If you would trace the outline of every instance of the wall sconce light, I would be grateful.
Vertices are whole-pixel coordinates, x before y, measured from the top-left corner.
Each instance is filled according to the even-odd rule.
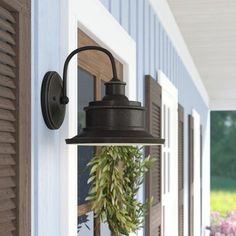
[[[113,55],[106,49],[98,46],[86,46],[77,49],[71,52],[65,61],[62,80],[58,73],[54,71],[47,72],[43,80],[41,92],[41,107],[45,123],[50,130],[59,129],[63,122],[65,116],[66,104],[68,104],[69,100],[67,96],[67,71],[69,62],[73,56],[80,52],[90,50],[96,50],[104,53],[110,58],[113,73],[113,77],[109,82],[105,83],[105,95],[101,101],[91,101],[88,106],[84,108],[86,115],[86,127],[76,136],[66,140],[66,144],[76,144],[82,146],[94,146],[117,145],[121,146],[126,145],[152,145],[163,144],[165,140],[153,136],[145,130],[145,109],[142,107],[140,102],[133,101],[129,101],[125,94],[125,83],[121,81],[117,78],[117,74],[115,62]]]

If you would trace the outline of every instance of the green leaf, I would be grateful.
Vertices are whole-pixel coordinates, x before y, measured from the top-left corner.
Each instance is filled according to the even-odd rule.
[[[88,184],[92,182],[94,179],[95,181],[96,176],[91,176],[88,180],[87,182]]]
[[[102,222],[107,222],[111,231],[114,236],[128,235],[132,232],[135,232],[143,226],[147,207],[149,207],[149,203],[148,201],[143,204],[136,199],[136,195],[140,186],[144,180],[144,175],[155,161],[153,157],[148,156],[145,160],[143,157],[142,150],[136,147],[128,146],[121,147],[119,146],[111,146],[109,147],[102,147],[92,160],[87,164],[91,169],[88,183],[92,183],[92,187],[90,188],[89,195],[86,199],[93,201],[92,209],[94,210],[95,216]]]

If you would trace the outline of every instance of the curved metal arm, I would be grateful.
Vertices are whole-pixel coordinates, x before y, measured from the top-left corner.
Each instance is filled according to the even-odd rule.
[[[106,54],[109,58],[111,62],[113,74],[113,79],[111,80],[118,80],[116,67],[115,62],[115,60],[112,54],[106,49],[102,47],[98,46],[85,46],[77,49],[76,49],[70,53],[66,59],[64,64],[63,75],[63,95],[61,99],[61,103],[63,104],[67,104],[69,101],[68,97],[67,96],[67,75],[68,65],[73,56],[80,52],[90,50],[95,50],[100,51]]]

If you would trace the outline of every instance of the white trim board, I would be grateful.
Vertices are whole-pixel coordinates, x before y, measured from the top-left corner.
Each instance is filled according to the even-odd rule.
[[[201,235],[200,218],[200,209],[201,205],[200,204],[200,157],[200,148],[201,150],[200,143],[200,116],[198,112],[194,109],[192,109],[192,114],[194,121],[194,148],[193,146],[194,152],[193,157],[194,165],[193,163],[194,169],[193,171],[194,175],[194,217],[193,215],[194,221],[193,226],[194,236],[196,236]]]
[[[161,178],[162,194],[161,199],[162,197],[162,234],[166,236],[172,235],[173,236],[178,236],[178,198],[175,197],[178,196],[178,186],[177,182],[178,178],[178,154],[178,115],[177,111],[178,107],[178,91],[177,89],[162,71],[158,71],[158,82],[161,86],[162,90],[162,133],[165,143],[162,147],[162,174]],[[171,227],[168,226],[168,222],[171,222]]]
[[[127,84],[126,89],[128,97],[132,99],[136,100],[136,43],[123,28],[107,10],[100,1],[96,0],[78,0],[78,26],[80,28],[90,36],[96,40],[100,45],[104,46],[110,50],[118,60],[120,60],[124,65],[124,79]]]
[[[67,54],[60,55],[64,59],[73,49],[77,48],[77,33],[78,27],[101,45],[105,47],[112,52],[115,57],[123,63],[124,67],[124,79],[127,84],[126,89],[126,93],[129,98],[135,101],[137,97],[136,88],[136,43],[106,9],[99,0],[63,0],[61,3],[61,23],[63,26],[61,31],[61,35],[63,46],[62,48],[67,47]],[[72,236],[77,235],[77,151],[77,147],[69,144],[67,148],[63,145],[61,152],[61,176],[60,180],[61,186],[60,196],[61,200],[60,229],[60,235],[63,236],[67,235]],[[68,104],[66,118],[63,127],[61,138],[61,143],[64,142],[65,137],[73,137],[77,132],[77,119],[75,114],[77,114],[77,79],[72,79],[68,81],[68,89],[70,97],[70,103]],[[77,60],[75,56],[70,63],[68,70],[68,78],[77,78]]]
[[[178,91],[176,87],[174,85],[165,74],[165,73],[160,70],[158,70],[158,82],[167,93],[176,101],[178,101]]]
[[[209,96],[200,76],[198,71],[195,65],[191,55],[186,44],[178,26],[176,22],[169,6],[166,0],[149,0],[149,1],[155,12],[158,16],[165,29],[177,51],[182,60],[186,67],[194,83],[206,104],[208,107],[209,105]]]

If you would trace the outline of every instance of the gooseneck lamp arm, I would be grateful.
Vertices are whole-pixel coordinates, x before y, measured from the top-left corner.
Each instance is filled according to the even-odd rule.
[[[113,80],[117,81],[118,80],[116,67],[115,62],[115,60],[111,52],[110,52],[106,49],[102,47],[96,46],[85,46],[76,49],[70,53],[66,59],[64,64],[63,75],[63,94],[61,98],[61,102],[62,104],[66,104],[69,102],[69,98],[67,96],[67,72],[69,63],[73,56],[83,51],[93,50],[100,51],[104,53],[109,57],[111,63],[113,75],[112,81]]]
[[[63,78],[55,71],[50,71],[45,74],[42,84],[41,95],[41,105],[43,117],[46,124],[48,128],[53,130],[60,128],[64,120],[65,115],[66,105],[69,101],[67,94],[67,72],[69,63],[72,58],[77,54],[84,51],[93,50],[100,51],[106,54],[109,58],[111,63],[113,75],[111,82],[120,82],[117,76],[117,72],[116,67],[115,60],[111,52],[104,48],[99,46],[85,46],[76,49],[69,54],[65,61],[63,71]]]

